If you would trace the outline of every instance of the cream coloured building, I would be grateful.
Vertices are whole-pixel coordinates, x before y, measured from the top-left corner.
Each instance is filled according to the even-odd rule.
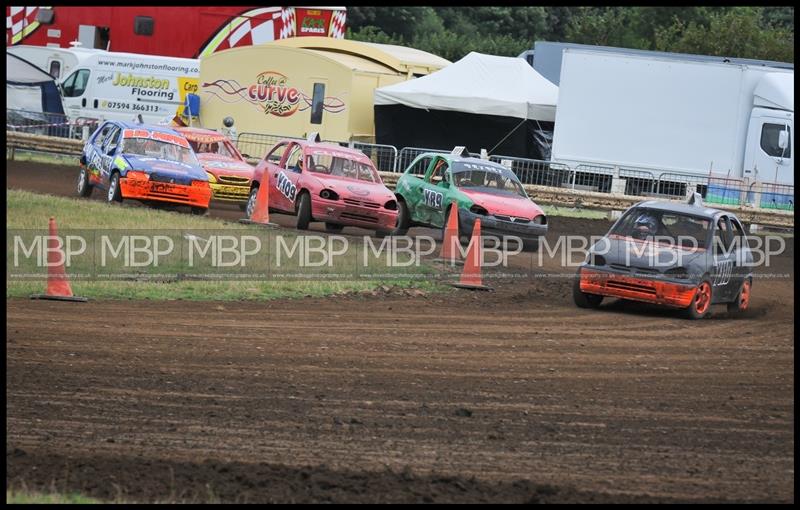
[[[224,117],[233,117],[237,133],[253,133],[301,137],[310,132],[319,132],[323,139],[338,141],[374,141],[374,114],[373,93],[374,89],[429,74],[450,64],[447,60],[432,54],[411,48],[322,37],[303,37],[280,40],[261,45],[230,49],[201,58],[199,88],[201,125],[206,128],[221,129]]]

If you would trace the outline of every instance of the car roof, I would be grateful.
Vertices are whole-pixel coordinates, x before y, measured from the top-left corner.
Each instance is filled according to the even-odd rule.
[[[469,163],[498,166],[505,168],[508,168],[496,162],[490,160],[472,156],[462,156],[453,154],[449,152],[427,152],[420,155],[424,157],[440,157],[451,163]]]
[[[668,211],[713,219],[723,213],[733,217],[737,217],[732,212],[724,211],[702,205],[692,205],[692,204],[661,200],[650,200],[637,203],[632,207],[637,208],[648,208],[656,210]]]
[[[213,137],[222,140],[227,138],[225,135],[217,131],[212,130],[203,128],[189,127],[177,126],[172,128],[173,129],[188,138],[192,138],[192,136]]]
[[[328,142],[315,142],[306,140],[291,139],[287,140],[295,142],[307,149],[317,148],[334,150],[348,154],[363,159],[369,159],[364,153],[357,149],[341,146],[340,145]]]
[[[110,121],[119,125],[125,129],[144,129],[152,131],[157,131],[172,134],[180,134],[171,127],[167,126],[163,126],[151,124],[142,124],[134,122],[126,121],[114,120],[116,121]]]

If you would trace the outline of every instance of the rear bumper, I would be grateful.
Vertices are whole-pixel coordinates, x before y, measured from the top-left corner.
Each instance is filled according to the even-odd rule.
[[[382,207],[375,208],[345,204],[342,200],[335,201],[321,199],[312,201],[312,215],[315,220],[370,229],[387,231],[395,228],[397,219],[397,211],[386,209]]]
[[[129,199],[158,201],[208,208],[212,192],[208,186],[197,186],[176,184],[136,179],[120,178],[120,188],[123,198]]]
[[[249,198],[250,188],[249,184],[245,185],[235,185],[216,183],[211,183],[210,185],[213,195],[213,199],[218,201],[247,202]]]
[[[580,290],[585,293],[633,300],[674,307],[685,308],[692,303],[697,287],[692,284],[682,284],[661,280],[626,276],[594,269],[580,268]]]

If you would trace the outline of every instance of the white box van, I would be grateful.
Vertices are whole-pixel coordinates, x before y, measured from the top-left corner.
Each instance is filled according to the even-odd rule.
[[[88,50],[74,50],[81,54],[79,64],[60,82],[65,113],[73,122],[80,118],[132,121],[140,114],[145,123],[158,123],[182,112],[186,94],[197,92],[199,75],[199,60],[102,51],[83,53]]]

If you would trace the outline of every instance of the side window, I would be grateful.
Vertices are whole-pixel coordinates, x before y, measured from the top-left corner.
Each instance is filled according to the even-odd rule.
[[[288,142],[283,142],[274,148],[269,152],[265,158],[269,162],[275,164],[280,164],[282,157],[288,146]]]
[[[430,181],[432,184],[441,185],[444,179],[445,172],[448,168],[447,162],[443,159],[438,159],[435,164],[433,171],[431,172]]]
[[[116,149],[118,144],[121,137],[121,130],[117,126],[113,126],[112,130],[110,131],[103,144],[103,153],[107,155],[111,155]]]
[[[98,148],[102,147],[107,137],[110,132],[115,126],[114,124],[110,123],[106,123],[100,130],[96,137],[94,138],[93,143]]]
[[[791,157],[791,132],[789,127],[781,124],[765,124],[762,127],[760,145],[763,151],[768,155],[774,157]],[[779,141],[780,133],[786,129],[789,135],[788,140],[788,144],[785,150],[779,147]]]
[[[732,232],[726,216],[722,216],[718,220],[714,236],[714,252],[716,255],[720,255],[730,250],[733,238]]]
[[[49,70],[49,74],[55,78],[59,78],[60,76],[61,65],[60,61],[54,60],[50,62]]]
[[[302,171],[302,166],[303,150],[301,145],[295,144],[286,160],[285,168],[294,172],[298,172]]]
[[[410,174],[415,175],[420,177],[424,176],[427,170],[430,163],[433,158],[431,156],[422,158],[413,164],[412,168],[409,171]]]
[[[90,71],[87,69],[80,69],[71,74],[65,81],[63,87],[63,95],[66,97],[79,97],[84,93],[90,76]]]

